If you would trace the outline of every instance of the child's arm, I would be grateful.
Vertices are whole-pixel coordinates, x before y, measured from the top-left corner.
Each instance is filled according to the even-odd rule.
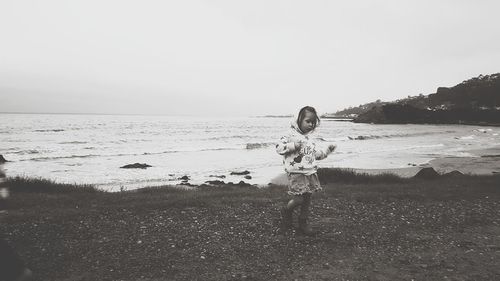
[[[295,142],[291,141],[288,137],[282,137],[276,146],[276,150],[278,154],[283,155],[288,154],[294,152],[299,149],[300,149],[301,144],[299,142]]]
[[[324,159],[336,149],[336,145],[332,144],[330,144],[325,151],[316,151],[315,155],[315,159],[317,160],[321,160]]]

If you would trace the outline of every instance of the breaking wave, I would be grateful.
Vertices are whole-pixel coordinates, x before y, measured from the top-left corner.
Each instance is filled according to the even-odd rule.
[[[24,150],[12,152],[14,154],[20,155],[33,154],[39,154],[40,152],[40,151],[33,149],[31,150]]]
[[[66,130],[63,129],[38,129],[40,130],[35,130],[35,132],[61,132]]]
[[[255,149],[265,148],[271,146],[275,145],[275,143],[273,142],[266,142],[264,143],[247,143],[246,145],[246,149],[250,150]]]
[[[220,151],[233,150],[237,150],[237,148],[233,148],[226,147],[222,148],[209,148],[194,150],[196,149],[177,150],[170,150],[159,152],[145,152],[141,154],[143,155],[159,155],[164,154],[179,153],[190,152],[209,151]]]
[[[346,137],[350,140],[368,140],[386,138],[397,138],[414,137],[430,135],[438,134],[435,132],[420,132],[418,133],[397,134],[379,135],[368,135],[350,136]],[[444,133],[452,133],[456,131],[442,131],[444,132],[439,132],[439,134]]]

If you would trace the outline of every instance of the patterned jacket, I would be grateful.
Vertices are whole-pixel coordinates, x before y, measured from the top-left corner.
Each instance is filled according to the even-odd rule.
[[[283,160],[284,168],[287,173],[299,173],[309,175],[316,173],[318,168],[316,161],[326,158],[331,152],[331,151],[327,149],[323,151],[318,149],[310,136],[314,131],[314,130],[305,134],[301,131],[297,123],[297,119],[295,116],[291,122],[291,132],[286,136],[281,137],[279,142],[277,143],[276,148],[277,153],[284,156]],[[301,148],[296,150],[295,143],[301,143]]]

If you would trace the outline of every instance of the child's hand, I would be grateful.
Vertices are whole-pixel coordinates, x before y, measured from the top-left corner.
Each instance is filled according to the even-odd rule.
[[[331,143],[328,147],[328,151],[329,153],[333,152],[336,148],[336,145],[332,144]]]
[[[295,150],[296,151],[302,150],[301,149],[303,145],[304,144],[300,141],[296,141],[298,142],[294,142]]]

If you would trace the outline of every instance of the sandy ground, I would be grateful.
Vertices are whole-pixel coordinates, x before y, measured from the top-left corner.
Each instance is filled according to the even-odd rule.
[[[500,147],[499,147],[480,150],[467,151],[475,156],[473,157],[445,157],[432,160],[428,163],[420,165],[401,168],[385,169],[352,169],[359,173],[364,173],[372,175],[387,173],[391,173],[406,178],[412,177],[418,173],[422,168],[431,167],[441,174],[447,173],[453,171],[459,171],[464,174],[473,175],[490,175],[500,173]],[[286,185],[287,183],[286,174],[282,174],[270,181],[274,184]]]
[[[314,195],[311,222],[318,233],[315,237],[307,237],[292,231],[285,231],[280,227],[279,210],[286,201],[285,187],[255,188],[225,187],[187,191],[169,188],[116,193],[63,192],[59,193],[13,192],[8,204],[8,211],[0,225],[0,232],[34,272],[35,280],[68,281],[120,280],[128,281],[193,280],[469,280],[500,280],[500,203],[499,176],[487,177],[440,178],[436,180],[410,180],[404,183],[325,184],[324,191]]]
[[[500,147],[482,150],[469,151],[477,157],[450,157],[432,160],[429,165],[441,173],[457,170],[466,174],[488,175],[500,173]]]

